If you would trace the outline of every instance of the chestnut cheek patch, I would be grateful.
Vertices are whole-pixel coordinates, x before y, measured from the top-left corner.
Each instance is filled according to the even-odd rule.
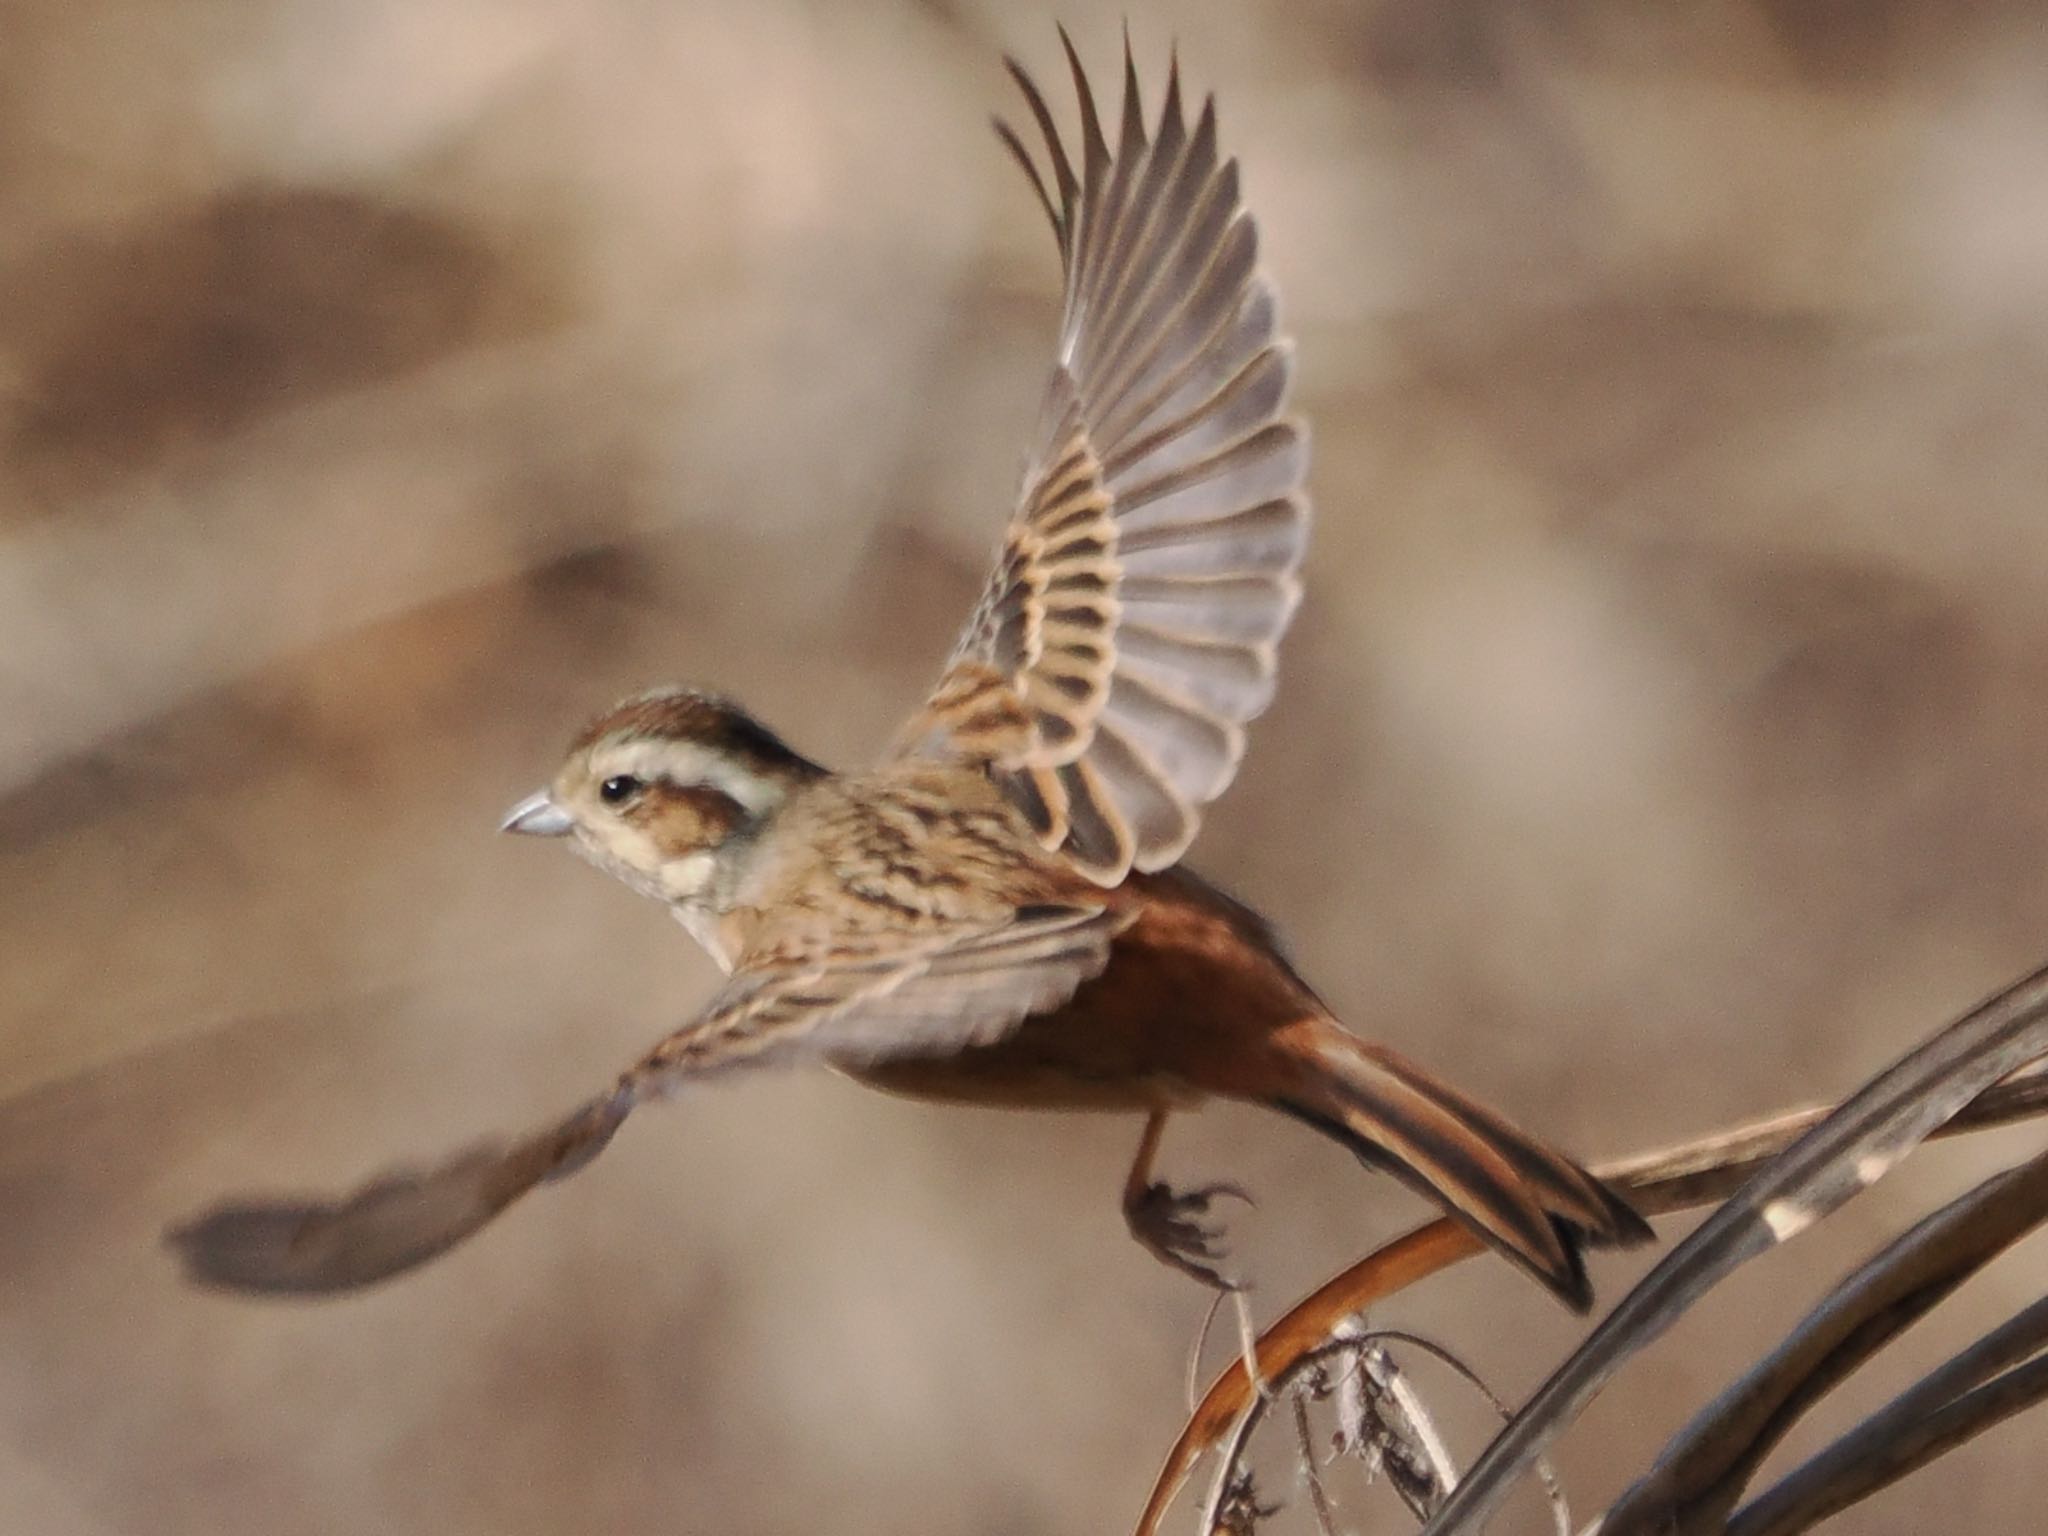
[[[680,853],[705,848],[723,842],[746,816],[745,807],[732,796],[708,784],[679,785],[662,780],[649,784],[628,817],[666,851]]]

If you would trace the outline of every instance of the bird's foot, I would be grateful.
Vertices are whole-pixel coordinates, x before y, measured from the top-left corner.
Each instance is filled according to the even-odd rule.
[[[1182,1193],[1163,1183],[1146,1183],[1124,1201],[1124,1214],[1133,1237],[1158,1259],[1220,1292],[1240,1292],[1244,1284],[1220,1266],[1227,1255],[1224,1224],[1210,1217],[1211,1206],[1220,1197],[1231,1197],[1252,1205],[1251,1195],[1233,1183],[1215,1183]]]

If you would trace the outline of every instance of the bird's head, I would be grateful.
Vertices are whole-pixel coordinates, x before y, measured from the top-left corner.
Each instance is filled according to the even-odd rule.
[[[732,703],[709,693],[666,687],[630,697],[597,718],[576,737],[550,786],[515,805],[502,824],[504,831],[543,836],[569,836],[583,855],[630,886],[679,908],[717,908],[728,891],[742,854],[795,790],[825,773]]]

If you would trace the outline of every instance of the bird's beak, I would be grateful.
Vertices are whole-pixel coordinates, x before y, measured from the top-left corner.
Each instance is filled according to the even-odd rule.
[[[572,831],[573,819],[543,790],[523,799],[511,809],[501,824],[500,831],[537,836],[560,836]]]

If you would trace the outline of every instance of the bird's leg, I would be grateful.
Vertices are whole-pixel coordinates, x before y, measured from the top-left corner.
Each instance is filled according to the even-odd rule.
[[[1207,1219],[1214,1199],[1228,1195],[1250,1203],[1250,1196],[1236,1184],[1215,1183],[1182,1193],[1152,1178],[1152,1170],[1169,1112],[1158,1109],[1150,1114],[1124,1189],[1122,1207],[1129,1229],[1138,1242],[1163,1262],[1220,1291],[1237,1292],[1243,1285],[1218,1267],[1226,1255],[1223,1224]]]
[[[1122,1203],[1129,1230],[1139,1243],[1165,1263],[1211,1287],[1232,1303],[1238,1329],[1241,1357],[1248,1380],[1262,1397],[1268,1391],[1257,1367],[1255,1330],[1243,1282],[1218,1268],[1225,1255],[1222,1223],[1205,1219],[1215,1198],[1227,1195],[1252,1203],[1249,1194],[1236,1184],[1215,1183],[1182,1193],[1152,1178],[1152,1170],[1169,1113],[1164,1109],[1150,1113],[1125,1186]]]

